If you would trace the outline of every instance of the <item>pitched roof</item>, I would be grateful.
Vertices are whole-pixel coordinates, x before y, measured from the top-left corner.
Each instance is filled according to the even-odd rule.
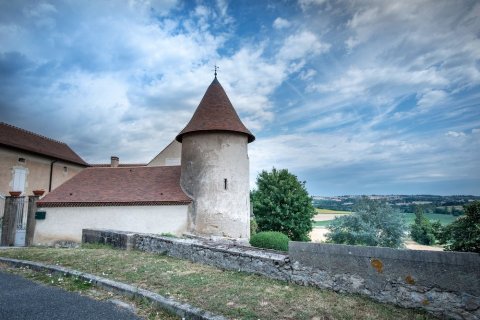
[[[169,205],[188,204],[192,201],[182,190],[180,186],[180,166],[171,166],[167,167],[155,167],[105,168],[93,167],[85,169],[54,190],[38,202],[38,207],[112,206],[153,205]]]
[[[0,123],[0,145],[18,149],[46,156],[55,159],[62,160],[81,165],[87,166],[89,165],[66,144],[37,134],[11,125],[1,122]]]
[[[254,135],[244,126],[219,81],[215,78],[208,88],[194,114],[187,126],[177,135],[176,140],[182,142],[183,135],[188,133],[202,131],[226,131],[242,133],[248,136],[248,142],[251,142],[255,140]]]
[[[140,163],[121,163],[117,165],[119,166],[117,167],[142,167],[147,165],[148,164]],[[103,163],[101,164],[89,164],[89,166],[94,167],[110,167],[112,166],[111,163]]]

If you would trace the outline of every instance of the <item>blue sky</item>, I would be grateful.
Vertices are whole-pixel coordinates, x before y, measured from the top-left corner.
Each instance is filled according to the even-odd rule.
[[[480,194],[480,1],[343,1],[315,0],[281,1],[163,1],[131,0],[127,1],[0,1],[0,120],[66,142],[89,163],[107,163],[111,155],[118,155],[122,162],[147,162],[166,146],[187,123],[213,78],[213,65],[219,65],[219,79],[245,124],[258,138],[249,147],[252,187],[258,172],[274,167],[287,168],[306,183],[311,195],[374,194]]]

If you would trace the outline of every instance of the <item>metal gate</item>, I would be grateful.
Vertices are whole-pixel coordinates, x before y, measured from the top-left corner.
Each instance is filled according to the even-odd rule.
[[[5,201],[5,196],[4,196],[0,194],[0,238],[1,240],[2,229],[4,217]]]
[[[27,219],[28,201],[25,201],[27,197],[23,196],[18,198],[16,210],[16,226],[15,239],[14,246],[25,246],[26,227],[27,223]]]

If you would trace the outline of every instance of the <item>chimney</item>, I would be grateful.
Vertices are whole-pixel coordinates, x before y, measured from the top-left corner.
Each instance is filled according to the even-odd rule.
[[[119,166],[119,157],[115,156],[111,156],[111,167],[113,167],[114,168]]]

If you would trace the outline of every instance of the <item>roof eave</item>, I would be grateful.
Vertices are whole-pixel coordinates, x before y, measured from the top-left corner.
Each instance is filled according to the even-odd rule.
[[[116,202],[44,202],[40,201],[37,203],[37,207],[42,208],[67,207],[93,207],[116,206],[153,206],[176,205],[188,205],[193,201],[189,200],[181,200],[177,201],[138,201]]]
[[[248,139],[248,143],[250,143],[254,141],[255,140],[255,136],[253,134],[245,132],[233,130],[217,129],[210,129],[206,130],[196,130],[192,131],[182,132],[176,136],[175,140],[181,143],[182,143],[183,136],[187,134],[203,133],[216,132],[223,132],[234,133],[242,135],[246,135]]]

